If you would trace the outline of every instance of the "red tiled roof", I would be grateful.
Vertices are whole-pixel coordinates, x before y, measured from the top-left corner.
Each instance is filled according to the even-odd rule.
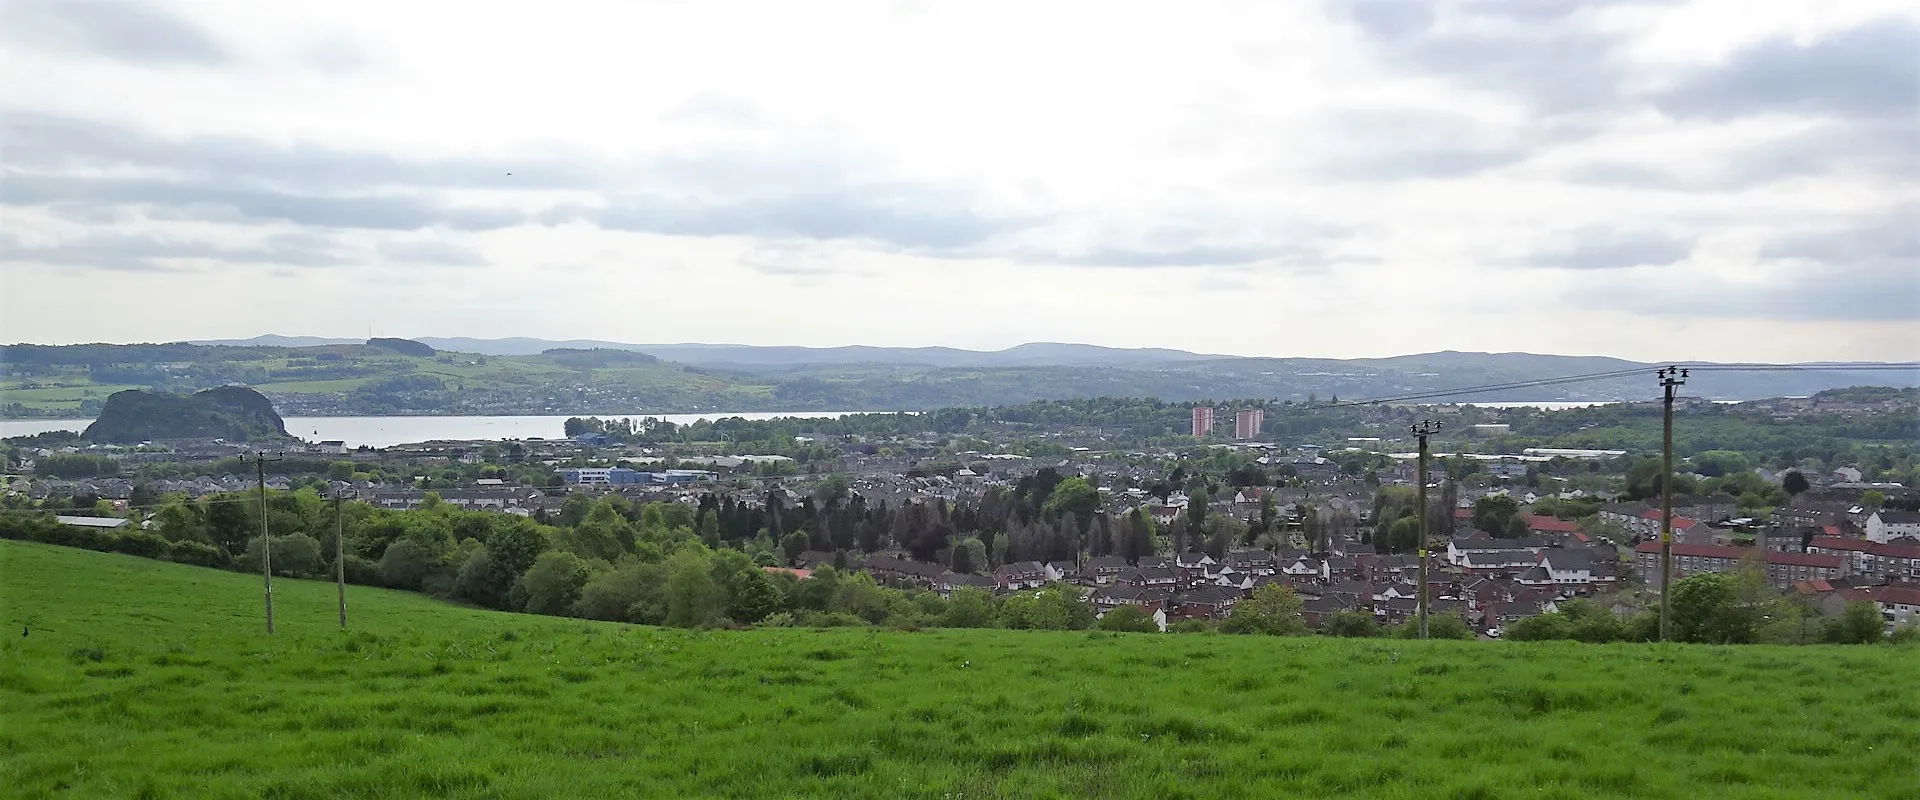
[[[1867,552],[1873,549],[1875,543],[1867,540],[1830,537],[1815,537],[1810,541],[1809,546],[1825,549],[1859,552]]]
[[[1834,537],[1838,537],[1842,535],[1842,531],[1838,525],[1830,524],[1822,526],[1822,530],[1827,536]]]
[[[1578,525],[1573,522],[1559,519],[1555,517],[1546,516],[1528,515],[1527,520],[1528,530],[1548,532],[1569,533],[1578,531]],[[1676,517],[1676,527],[1678,522]]]
[[[1737,560],[1755,552],[1754,548],[1693,544],[1674,542],[1671,547],[1673,556],[1714,558]],[[1845,562],[1841,556],[1796,553],[1776,551],[1764,551],[1764,557],[1767,563],[1776,564],[1830,568],[1841,568]],[[1647,539],[1636,546],[1636,553],[1660,553],[1660,541]]]
[[[1473,509],[1461,508],[1456,508],[1453,512],[1453,518],[1459,520],[1470,519],[1473,513]]]

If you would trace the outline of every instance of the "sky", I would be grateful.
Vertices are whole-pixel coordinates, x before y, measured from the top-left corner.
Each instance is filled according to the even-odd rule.
[[[526,337],[780,345],[939,345],[989,350],[1043,340],[1268,356],[1363,357],[1454,350],[1756,361],[1920,360],[1920,8],[1908,0],[1189,2],[742,2],[547,0],[540,2],[0,0],[0,342],[164,341],[258,335]]]

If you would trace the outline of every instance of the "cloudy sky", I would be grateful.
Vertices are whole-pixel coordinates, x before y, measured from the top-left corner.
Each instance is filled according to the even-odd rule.
[[[1273,356],[1375,356],[1448,349],[1764,361],[1920,358],[1920,14],[1910,0],[1199,2],[412,2],[0,0],[0,340],[45,342],[146,341],[281,334],[594,338],[641,342],[1007,346],[1027,341],[1072,341]]]

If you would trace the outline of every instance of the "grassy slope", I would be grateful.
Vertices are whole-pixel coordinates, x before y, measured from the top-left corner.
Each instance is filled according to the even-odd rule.
[[[271,639],[258,630],[259,581],[248,576],[32,544],[0,541],[1,622],[33,621],[31,636],[6,635],[0,685],[0,783],[12,796],[353,797],[759,796],[926,797],[1912,797],[1920,782],[1920,652],[1890,648],[1739,648],[1428,643],[978,631],[879,633],[862,630],[689,632],[464,610],[406,594],[352,588],[353,632],[336,631],[330,583],[276,581],[281,633]]]

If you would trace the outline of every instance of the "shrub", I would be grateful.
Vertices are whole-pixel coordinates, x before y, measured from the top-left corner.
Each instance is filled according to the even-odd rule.
[[[1209,621],[1200,619],[1185,619],[1171,624],[1168,629],[1169,633],[1189,634],[1194,633],[1212,633],[1215,629]]]
[[[382,578],[378,563],[364,557],[352,554],[346,554],[346,581],[356,585],[378,586],[382,584]]]
[[[225,568],[230,566],[232,559],[224,549],[208,543],[189,541],[173,542],[166,555],[166,559],[176,563],[215,568]]]
[[[290,535],[273,537],[271,555],[274,574],[290,577],[311,577],[319,574],[323,564],[318,541],[306,534],[298,533]],[[234,564],[243,571],[256,571],[260,569],[262,555],[260,537],[255,537],[249,541],[246,551]]]
[[[1371,613],[1355,610],[1345,610],[1329,615],[1322,624],[1322,632],[1328,635],[1339,637],[1362,638],[1376,635],[1380,631]]]
[[[1142,607],[1129,604],[1123,604],[1111,610],[1101,617],[1096,625],[1099,630],[1107,631],[1155,633],[1159,631],[1157,623]]]
[[[117,535],[113,544],[114,551],[135,556],[153,559],[165,559],[169,550],[169,542],[158,535],[141,531],[129,531]]]
[[[429,575],[441,568],[442,562],[440,554],[427,544],[408,538],[403,538],[388,545],[377,567],[381,583],[392,588],[418,590]]]

